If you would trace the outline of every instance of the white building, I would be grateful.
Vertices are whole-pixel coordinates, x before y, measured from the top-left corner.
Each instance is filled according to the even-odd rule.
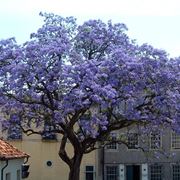
[[[2,140],[0,140],[0,174],[1,180],[21,180],[22,178],[22,166],[24,163],[25,158],[28,159],[29,155],[19,150],[13,146],[6,142]]]

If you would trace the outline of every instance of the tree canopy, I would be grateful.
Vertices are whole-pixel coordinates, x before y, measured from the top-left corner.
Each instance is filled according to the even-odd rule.
[[[147,44],[137,45],[135,41],[130,39],[126,34],[127,28],[125,24],[120,23],[114,24],[109,20],[106,24],[100,20],[89,20],[78,26],[74,17],[63,18],[57,15],[45,13],[41,13],[44,19],[44,25],[35,33],[31,33],[31,39],[22,45],[18,45],[13,38],[0,41],[0,76],[1,110],[5,117],[4,126],[8,128],[17,124],[25,133],[29,135],[34,133],[41,134],[45,131],[41,129],[33,129],[34,125],[41,127],[48,123],[48,133],[58,133],[62,134],[61,147],[59,153],[60,157],[69,165],[70,169],[77,163],[78,155],[80,160],[84,154],[92,151],[97,148],[98,142],[103,146],[112,131],[117,130],[136,124],[143,125],[147,124],[153,127],[158,125],[169,126],[178,131],[179,129],[180,107],[180,58],[170,58],[166,52],[162,50],[156,49]],[[68,139],[74,148],[74,155],[71,159],[64,148]],[[70,176],[72,180],[73,169]]]

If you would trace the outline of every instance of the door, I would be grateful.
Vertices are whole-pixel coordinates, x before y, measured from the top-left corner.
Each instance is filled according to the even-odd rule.
[[[140,165],[127,165],[126,168],[126,180],[140,180]]]

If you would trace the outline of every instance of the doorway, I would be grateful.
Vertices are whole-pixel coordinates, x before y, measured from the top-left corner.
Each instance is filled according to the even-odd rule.
[[[126,168],[126,180],[140,180],[140,165],[127,165]]]

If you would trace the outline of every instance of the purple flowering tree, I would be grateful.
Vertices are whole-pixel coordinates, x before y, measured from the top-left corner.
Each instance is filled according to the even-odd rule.
[[[69,180],[79,180],[79,174],[80,166],[83,155],[103,146],[107,143],[111,143],[109,136],[112,131],[119,130],[134,125],[138,125],[151,127],[156,126],[169,126],[179,131],[180,103],[180,58],[170,59],[164,51],[156,49],[151,46],[146,44],[139,46],[126,35],[127,27],[123,24],[114,24],[110,21],[104,24],[101,20],[90,20],[79,26],[73,17],[65,18],[52,14],[40,13],[44,18],[44,25],[35,33],[31,34],[31,40],[22,45],[18,45],[13,38],[0,41],[0,76],[1,110],[5,118],[3,125],[7,128],[15,125],[19,127],[28,135],[34,134],[51,133],[61,134],[62,138],[59,151],[59,156],[69,167],[70,171],[69,176]],[[71,143],[74,153],[71,158],[66,151],[67,140]],[[50,126],[47,130],[41,129],[45,124]]]

